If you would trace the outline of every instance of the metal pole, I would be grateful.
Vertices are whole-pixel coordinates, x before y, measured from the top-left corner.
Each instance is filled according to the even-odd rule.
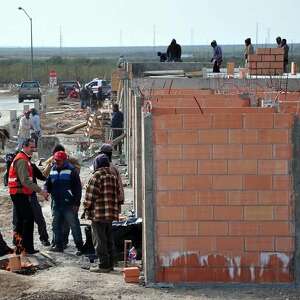
[[[31,80],[33,80],[33,40],[32,23],[32,19],[29,15],[24,8],[20,7],[18,7],[18,9],[23,11],[26,15],[30,21],[30,26],[31,42]]]
[[[32,19],[30,16],[30,21],[31,37],[31,80],[33,80],[33,39],[32,24]]]

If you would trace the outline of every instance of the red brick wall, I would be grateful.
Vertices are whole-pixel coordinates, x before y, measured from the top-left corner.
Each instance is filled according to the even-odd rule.
[[[180,113],[180,109],[169,109],[167,114],[159,108],[153,108],[153,117],[154,155],[156,185],[155,189],[156,217],[155,221],[156,239],[156,282],[289,282],[293,280],[292,263],[294,248],[294,227],[292,189],[290,162],[292,154],[291,131],[293,122],[291,114],[274,113],[271,109],[253,108],[237,108],[235,113],[230,113],[231,109],[206,109],[203,114],[193,108],[188,114]]]

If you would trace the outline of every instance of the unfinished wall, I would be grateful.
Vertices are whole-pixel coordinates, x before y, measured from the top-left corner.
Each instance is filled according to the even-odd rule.
[[[203,108],[203,114],[194,108],[187,109],[181,108],[166,109],[155,105],[152,111],[153,125],[154,196],[155,242],[155,281],[160,282],[287,282],[293,281],[292,261],[294,250],[294,228],[291,169],[290,162],[292,154],[291,129],[293,125],[292,114],[276,113],[271,109],[253,108]]]

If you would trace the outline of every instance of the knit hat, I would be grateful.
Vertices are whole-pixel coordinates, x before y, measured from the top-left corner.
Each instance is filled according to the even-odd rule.
[[[63,151],[57,151],[54,155],[54,160],[66,160],[67,158],[67,154]]]
[[[109,167],[109,165],[110,165],[108,156],[105,154],[102,154],[98,155],[95,159],[93,163],[94,170],[96,170],[102,167]]]
[[[113,151],[111,144],[106,143],[102,144],[102,145],[100,149],[100,152],[105,153],[109,153]]]

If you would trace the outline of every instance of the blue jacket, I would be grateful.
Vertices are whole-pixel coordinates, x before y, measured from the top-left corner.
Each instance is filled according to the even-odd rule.
[[[69,206],[80,206],[80,202],[82,194],[82,188],[80,179],[79,175],[74,166],[67,162],[66,161],[61,169],[57,169],[56,163],[54,164],[46,181],[45,186],[47,190],[51,195],[52,201],[52,207],[61,207],[61,208]]]

